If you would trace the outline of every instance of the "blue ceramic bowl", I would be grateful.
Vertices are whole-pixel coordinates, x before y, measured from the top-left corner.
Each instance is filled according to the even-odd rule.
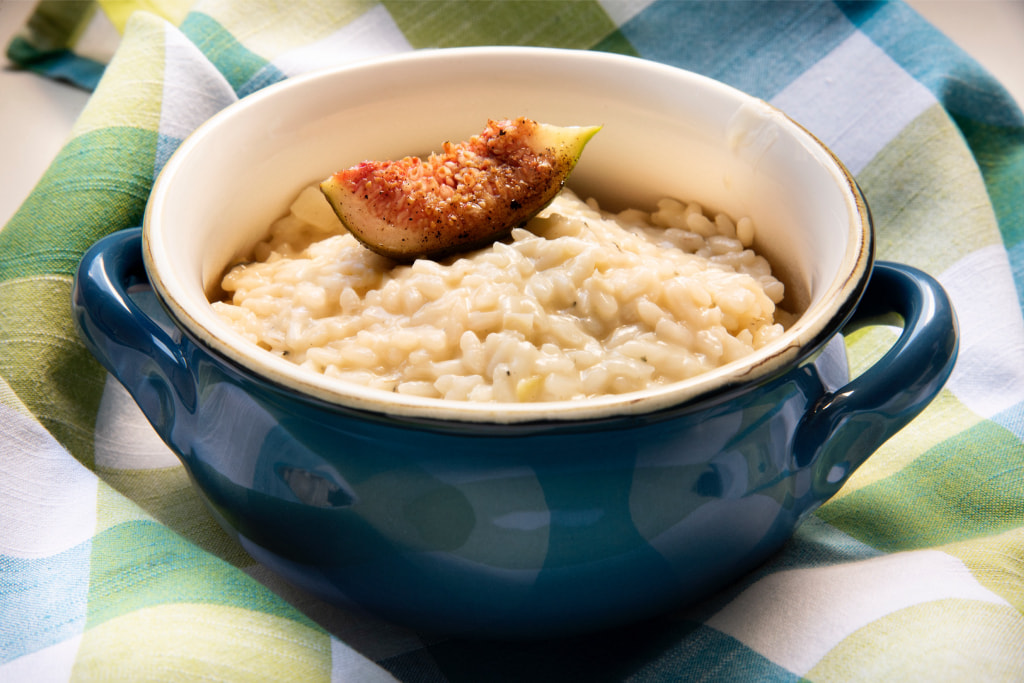
[[[85,344],[133,396],[161,438],[178,454],[213,515],[257,561],[327,600],[356,605],[413,628],[489,637],[541,637],[581,633],[643,619],[706,595],[756,567],[780,547],[803,519],[836,492],[859,464],[924,408],[946,381],[958,349],[955,316],[940,285],[910,266],[873,262],[873,235],[866,204],[847,171],[811,134],[765,103],[695,74],[617,55],[524,48],[477,48],[420,52],[296,78],[246,98],[209,121],[180,147],[155,184],[143,229],[117,233],[96,244],[82,260],[72,298],[75,319]],[[560,125],[603,123],[572,179],[579,194],[599,196],[605,205],[644,205],[665,194],[697,199],[711,208],[753,217],[759,228],[757,246],[787,282],[788,305],[802,314],[781,339],[747,358],[687,382],[634,394],[546,404],[472,404],[402,396],[316,377],[247,343],[218,319],[205,298],[232,257],[254,242],[302,187],[358,160],[425,152],[440,139],[465,139],[489,117],[521,115]],[[842,330],[896,313],[905,325],[893,349],[860,376],[848,379]]]

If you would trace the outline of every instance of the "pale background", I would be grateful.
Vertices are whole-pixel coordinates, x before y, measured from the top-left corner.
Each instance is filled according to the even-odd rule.
[[[87,92],[25,72],[13,71],[3,54],[11,37],[25,22],[35,3],[31,0],[0,0],[0,99],[0,226],[5,225],[66,141],[71,127],[88,98]],[[984,66],[1024,105],[1024,0],[910,0],[909,4],[962,47]],[[110,33],[90,36],[92,54],[98,55],[114,49],[117,37],[111,28]]]

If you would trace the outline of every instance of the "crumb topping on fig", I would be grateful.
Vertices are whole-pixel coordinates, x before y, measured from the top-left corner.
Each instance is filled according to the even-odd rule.
[[[365,161],[334,174],[320,185],[346,227],[369,248],[392,258],[407,260],[422,257],[434,257],[492,242],[528,220],[554,198],[575,165],[584,146],[599,127],[555,127],[522,117],[512,120],[489,120],[483,132],[462,143],[444,142],[443,151],[424,158],[408,156],[396,161]]]

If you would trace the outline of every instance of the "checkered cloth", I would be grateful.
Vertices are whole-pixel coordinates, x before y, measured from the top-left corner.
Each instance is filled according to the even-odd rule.
[[[0,233],[0,680],[228,680],[490,681],[511,680],[1024,680],[1024,118],[1001,86],[942,35],[901,2],[669,2],[654,0],[535,2],[291,2],[203,0],[191,4],[150,2],[103,2],[106,13],[89,14],[90,3],[42,3],[40,13],[74,5],[80,17],[36,24],[11,43],[10,57],[38,71],[91,87],[79,68],[90,65],[98,85],[66,145],[23,206]],[[68,310],[72,275],[85,248],[108,232],[139,225],[154,176],[186,135],[215,112],[262,87],[311,69],[412,49],[473,44],[529,44],[627,53],[707,74],[774,103],[810,129],[844,160],[863,188],[876,218],[878,257],[912,264],[935,275],[949,291],[963,327],[959,360],[948,385],[928,409],[870,458],[769,563],[724,592],[651,623],[559,642],[489,643],[433,638],[321,603],[272,577],[214,524],[191,489],[183,468],[153,433],[123,389],[89,356],[75,335]],[[110,64],[82,57],[75,49],[76,23],[104,17],[117,25],[135,7]],[[846,341],[856,371],[896,337],[891,327],[860,329]]]

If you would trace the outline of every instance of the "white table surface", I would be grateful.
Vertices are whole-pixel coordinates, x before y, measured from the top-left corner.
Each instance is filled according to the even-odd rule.
[[[34,0],[0,0],[0,103],[0,226],[6,224],[64,144],[72,126],[88,99],[88,93],[65,84],[54,82],[31,73],[12,70],[3,54],[11,38],[24,24],[35,4]],[[1024,0],[910,0],[909,4],[960,45],[1003,83],[1019,102],[1024,103]]]

